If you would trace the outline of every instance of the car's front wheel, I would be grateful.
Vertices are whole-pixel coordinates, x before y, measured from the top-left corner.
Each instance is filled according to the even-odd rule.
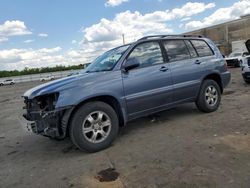
[[[119,126],[118,118],[116,113],[112,107],[106,103],[97,101],[98,102],[90,102],[83,105],[74,113],[71,123],[70,128],[70,136],[72,141],[78,148],[82,150],[86,150],[90,152],[95,152],[109,147],[117,135],[118,134]]]
[[[221,92],[219,87],[217,83],[213,80],[204,80],[201,87],[199,94],[196,101],[196,105],[199,110],[203,112],[212,112],[217,110],[220,104],[221,98]]]

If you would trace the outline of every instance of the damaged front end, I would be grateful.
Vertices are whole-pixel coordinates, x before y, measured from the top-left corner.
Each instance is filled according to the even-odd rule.
[[[38,96],[32,99],[27,98],[29,97],[24,97],[24,99],[25,107],[24,105],[25,112],[23,116],[26,120],[26,128],[36,134],[40,134],[41,135],[46,136],[57,139],[62,139],[66,137],[67,131],[67,127],[70,114],[72,110],[72,107],[68,107],[57,109],[56,110],[56,105],[59,95],[59,93],[54,93],[52,94],[48,94],[40,96]]]

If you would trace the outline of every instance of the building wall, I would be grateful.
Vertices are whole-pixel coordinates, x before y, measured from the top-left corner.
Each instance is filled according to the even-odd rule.
[[[231,53],[232,49],[232,41],[234,41],[245,40],[250,39],[250,15],[241,18],[237,20],[232,21],[217,25],[210,27],[197,30],[186,33],[184,34],[201,35],[202,35],[209,38],[213,40],[220,50],[222,54],[227,55]]]

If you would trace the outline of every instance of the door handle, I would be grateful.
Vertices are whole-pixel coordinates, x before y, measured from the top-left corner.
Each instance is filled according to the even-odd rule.
[[[199,64],[198,65],[202,63],[200,60],[196,60],[195,63],[195,64]]]
[[[163,66],[159,69],[159,70],[163,72],[167,71],[169,69],[167,67]]]

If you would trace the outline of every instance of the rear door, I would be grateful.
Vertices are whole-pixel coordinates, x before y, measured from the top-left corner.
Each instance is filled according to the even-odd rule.
[[[139,117],[137,116],[144,115],[148,112],[149,113],[158,109],[163,108],[172,101],[172,82],[170,69],[169,64],[165,62],[164,54],[162,53],[162,49],[158,41],[151,41],[138,44],[131,52],[127,59],[131,58],[135,58],[139,63],[139,67],[131,70],[127,72],[123,72],[123,81],[125,96],[129,117],[130,118]]]
[[[172,74],[173,81],[174,87],[174,102],[180,102],[186,100],[195,98],[199,90],[201,79],[203,73],[202,64],[199,59],[198,54],[189,40],[174,39],[170,39],[163,42],[164,46],[166,50],[169,61]]]
[[[216,55],[210,46],[205,40],[199,39],[192,39],[194,40],[190,40],[198,55],[198,59],[197,61],[198,65],[202,68],[202,72],[201,79],[203,79],[205,75],[206,75],[214,71],[217,66],[220,66],[222,59],[220,55]],[[219,50],[218,52],[220,53]],[[224,65],[224,60],[223,63]]]

